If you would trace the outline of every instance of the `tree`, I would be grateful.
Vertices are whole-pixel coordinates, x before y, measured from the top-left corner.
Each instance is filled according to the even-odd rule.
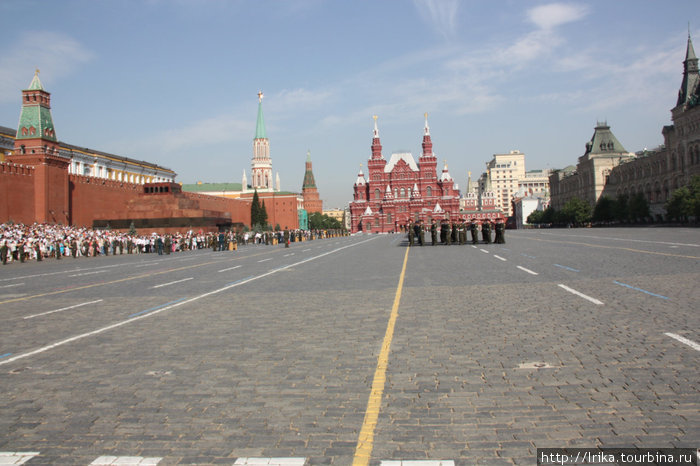
[[[308,216],[309,229],[342,229],[342,224],[338,220],[318,212],[313,212]]]
[[[566,223],[571,223],[575,225],[581,225],[590,222],[591,218],[591,206],[587,202],[575,197],[567,202],[563,207],[561,212],[562,216],[562,220]]]
[[[630,216],[628,203],[629,199],[628,195],[624,194],[617,196],[613,205],[613,214],[615,219],[619,221],[624,222],[628,221]]]
[[[536,210],[535,210],[529,214],[526,220],[527,224],[538,224],[543,223],[543,219],[545,214],[544,211]]]
[[[679,221],[686,222],[690,216],[694,215],[695,202],[690,188],[685,186],[674,191],[670,199],[665,204],[667,215],[670,219],[675,219]]]
[[[630,198],[629,205],[629,211],[630,217],[634,220],[643,220],[650,216],[650,212],[649,205],[646,199],[642,193],[636,193]]]
[[[267,220],[268,222],[268,216],[265,205],[265,201],[263,199],[262,204],[260,211],[260,216],[259,221],[260,219],[260,225],[261,225],[263,229],[268,229]]]
[[[255,189],[253,199],[251,205],[251,227],[255,228],[257,226],[264,225],[261,223],[262,217],[261,219],[262,213],[262,207],[260,204],[259,197],[257,191]]]
[[[592,217],[593,221],[602,222],[606,223],[611,221],[615,218],[614,213],[614,208],[615,204],[613,200],[607,195],[602,195],[599,199],[593,211],[593,215]]]

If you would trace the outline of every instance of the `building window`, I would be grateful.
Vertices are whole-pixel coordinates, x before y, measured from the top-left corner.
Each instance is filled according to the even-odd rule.
[[[381,197],[381,193],[380,189],[376,188],[375,191],[375,199],[380,199]]]
[[[432,194],[432,190],[430,186],[428,186],[426,192],[427,196],[431,196]]]

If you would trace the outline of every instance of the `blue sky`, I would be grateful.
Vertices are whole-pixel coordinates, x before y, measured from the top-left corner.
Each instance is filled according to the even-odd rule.
[[[419,157],[425,112],[429,113],[434,150],[440,160],[447,160],[451,175],[464,188],[468,170],[477,178],[493,155],[517,149],[526,154],[526,169],[559,168],[576,163],[599,120],[605,120],[629,152],[659,146],[681,83],[689,22],[700,17],[700,2],[693,0],[662,2],[638,0],[552,2],[512,0],[497,1],[231,0],[1,0],[0,125],[16,128],[21,106],[21,90],[28,86],[37,67],[45,89],[52,94],[52,112],[58,138],[69,143],[152,162],[174,169],[180,182],[240,182],[244,168],[249,174],[259,90],[265,93],[263,104],[274,172],[279,172],[283,190],[301,191],[307,149],[311,151],[316,182],[326,208],[343,207],[351,200],[358,169],[369,157],[374,115],[376,114],[386,160],[394,151],[407,150]],[[700,51],[700,24],[690,23],[690,33]]]

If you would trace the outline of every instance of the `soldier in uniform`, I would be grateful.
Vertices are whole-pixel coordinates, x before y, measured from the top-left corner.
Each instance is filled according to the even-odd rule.
[[[459,244],[464,246],[467,242],[467,230],[466,219],[462,218],[459,227]]]
[[[289,248],[290,233],[288,229],[288,227],[285,227],[283,234],[284,244],[285,244],[285,248]]]
[[[432,246],[435,246],[437,242],[437,224],[435,219],[433,219],[431,225],[431,240]]]
[[[3,265],[6,265],[8,257],[8,253],[9,249],[7,245],[7,241],[4,241],[0,247],[0,261],[1,259]]]
[[[485,244],[490,244],[491,242],[491,227],[489,219],[485,219],[482,225],[482,238]]]
[[[472,240],[472,244],[474,245],[478,244],[479,227],[478,226],[476,219],[472,219],[470,227],[471,234]]]
[[[446,244],[447,242],[447,233],[448,227],[446,218],[441,221],[441,224],[440,237],[441,243]]]
[[[446,244],[451,246],[452,240],[451,241],[452,236],[451,231],[452,227],[451,225],[451,221],[448,220],[445,225],[445,230]]]
[[[77,258],[78,247],[77,240],[74,238],[71,243],[71,249],[72,255],[74,259]]]
[[[408,226],[408,234],[409,246],[413,246],[414,244],[414,238],[415,234],[414,225],[412,221],[411,221]]]
[[[505,240],[504,236],[505,230],[505,223],[501,220],[503,219],[499,219],[496,224],[495,227],[495,243],[500,244],[505,244]]]

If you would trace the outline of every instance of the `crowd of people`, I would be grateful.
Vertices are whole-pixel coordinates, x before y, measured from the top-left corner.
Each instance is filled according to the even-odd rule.
[[[14,261],[21,262],[32,260],[40,261],[50,258],[59,259],[69,257],[76,258],[128,254],[170,254],[174,252],[210,248],[215,251],[232,250],[237,249],[238,244],[278,244],[284,241],[291,242],[338,236],[344,234],[341,230],[316,230],[312,231],[290,230],[271,232],[256,232],[231,231],[212,233],[196,232],[191,230],[185,233],[140,235],[108,230],[97,230],[60,225],[36,223],[32,225],[14,224],[0,224],[0,259],[3,265]]]
[[[433,219],[430,226],[426,226],[421,219],[410,223],[407,228],[409,246],[413,246],[416,244],[422,246],[426,244],[426,234],[430,233],[430,241],[433,246],[438,244],[438,237],[441,244],[450,245],[454,244],[463,245],[468,244],[468,234],[471,233],[471,244],[478,244],[480,240],[487,244],[494,242],[498,244],[505,244],[505,222],[501,219],[497,219],[494,223],[487,218],[481,221],[461,219],[453,222],[448,220],[444,220],[438,225],[437,221]],[[492,239],[492,231],[496,233]]]

